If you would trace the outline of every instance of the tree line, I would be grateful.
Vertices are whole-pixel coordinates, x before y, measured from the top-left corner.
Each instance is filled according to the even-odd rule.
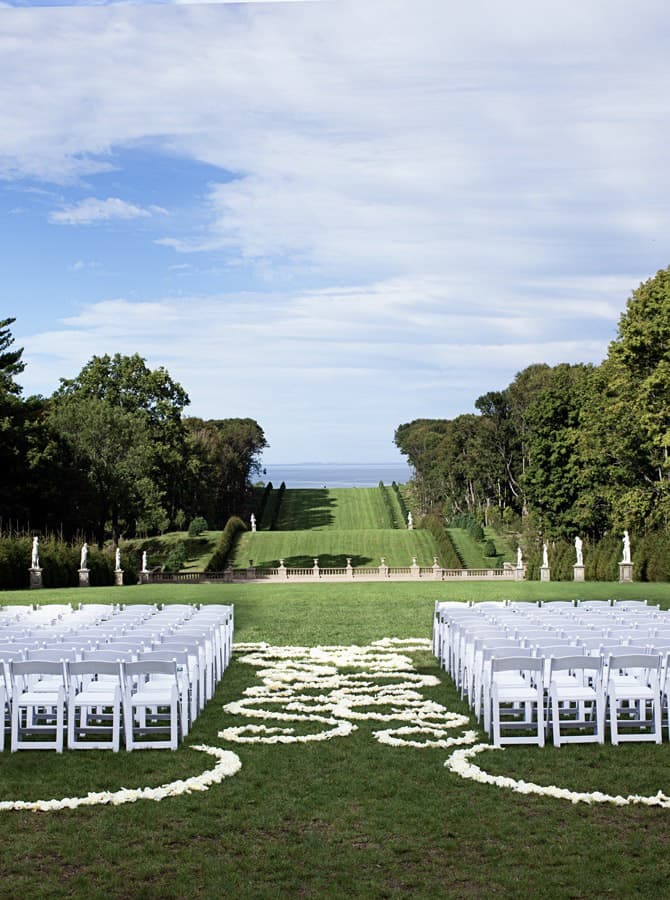
[[[210,528],[222,528],[230,515],[244,511],[251,495],[251,478],[260,471],[260,454],[267,445],[262,428],[251,418],[202,419],[183,415],[190,401],[185,389],[163,368],[150,369],[140,355],[93,356],[75,378],[61,378],[59,387],[50,397],[24,396],[18,380],[25,367],[22,348],[16,348],[11,328],[15,318],[0,319],[0,526],[4,532],[29,530],[61,535],[65,541],[82,536],[93,538],[100,547],[109,538],[131,537],[184,528],[193,517],[204,516]]]
[[[424,511],[436,511],[447,517],[470,513],[488,524],[509,526],[537,539],[560,541],[580,533],[594,543],[625,528],[639,535],[667,533],[670,511],[670,267],[660,271],[633,291],[619,322],[618,331],[602,364],[534,364],[519,372],[506,389],[489,391],[474,402],[477,413],[460,415],[453,419],[420,419],[398,426],[394,441],[414,469],[417,499]]]

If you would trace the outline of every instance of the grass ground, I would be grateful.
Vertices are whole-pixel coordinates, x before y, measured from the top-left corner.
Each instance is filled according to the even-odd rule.
[[[123,550],[129,552],[134,549],[139,556],[143,550],[147,550],[149,566],[162,564],[176,544],[183,541],[186,552],[186,561],[182,571],[203,571],[212,555],[222,531],[206,531],[196,537],[189,537],[188,532],[171,532],[157,537],[132,539],[123,542]]]
[[[383,556],[388,566],[410,566],[414,556],[420,566],[431,566],[436,552],[434,540],[429,532],[421,530],[375,529],[337,530],[329,531],[282,531],[247,533],[242,535],[235,551],[233,566],[244,567],[251,558],[257,566],[277,566],[282,558],[288,567],[312,566],[314,557],[318,557],[322,567],[345,567],[347,557],[351,558],[353,566],[377,566]]]
[[[522,795],[460,779],[443,768],[447,750],[386,747],[373,740],[370,725],[363,722],[352,736],[312,745],[229,745],[243,760],[240,773],[208,791],[163,801],[47,813],[4,812],[0,857],[1,897],[75,898],[348,897],[666,897],[670,866],[668,842],[670,811],[650,808],[571,805],[557,800]],[[429,637],[435,599],[531,599],[645,597],[670,606],[669,585],[530,583],[408,584],[153,586],[5,593],[2,602],[161,602],[235,602],[236,639],[296,644],[363,643],[386,636]],[[203,742],[222,746],[217,731],[237,720],[220,709],[257,681],[253,668],[234,662],[181,750],[114,754],[102,752],[1,754],[1,799],[32,799],[86,794],[90,790],[153,785],[202,771],[203,759],[188,746]],[[488,771],[565,787],[648,794],[670,790],[668,737],[662,746],[645,745],[515,748],[477,758]],[[415,667],[440,678],[440,685],[424,692],[455,711],[464,710],[454,690],[428,653],[415,656]]]
[[[374,529],[390,528],[389,515],[379,488],[345,488],[347,489],[289,490],[285,492],[275,530],[280,531],[292,530],[303,531]]]

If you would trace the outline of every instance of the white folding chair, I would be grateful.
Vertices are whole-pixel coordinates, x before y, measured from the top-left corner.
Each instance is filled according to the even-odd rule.
[[[69,686],[67,743],[68,749],[111,749],[117,753],[120,746],[122,686],[120,662],[114,662],[91,659],[66,663],[66,670]]]
[[[503,744],[535,744],[542,747],[545,742],[544,709],[544,686],[543,682],[544,658],[516,656],[507,658],[493,658],[491,662],[491,685],[492,735],[494,747],[499,747]]]
[[[148,654],[134,662],[122,663],[125,740],[127,750],[140,749],[178,749],[180,716],[179,707],[179,688],[175,661],[155,660]],[[157,680],[151,682],[151,676],[162,676]]]
[[[602,684],[602,659],[584,655],[574,655],[554,658],[550,660],[549,689],[549,701],[554,745],[559,748],[562,743],[589,742],[604,743],[605,721],[605,702]],[[570,731],[569,735],[561,731],[562,726]]]
[[[198,715],[198,673],[197,664],[192,656],[186,651],[171,647],[166,650],[154,649],[144,656],[153,660],[173,661],[176,665],[180,696],[180,707],[182,736],[187,736],[191,724]],[[148,685],[154,685],[161,680],[161,676],[154,675]],[[167,674],[165,678],[171,679],[171,674]]]
[[[22,749],[54,749],[59,753],[63,751],[66,691],[64,663],[44,660],[24,661],[10,660],[9,664],[12,689],[11,720],[11,752]]]
[[[609,656],[607,663],[607,679],[606,692],[612,743],[616,745],[622,741],[652,741],[660,745],[662,738],[662,713],[660,684],[661,654],[628,653]],[[621,728],[633,728],[633,731],[622,731]]]

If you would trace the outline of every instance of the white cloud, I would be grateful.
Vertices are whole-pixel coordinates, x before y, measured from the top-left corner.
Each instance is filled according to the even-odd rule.
[[[88,197],[76,204],[58,211],[54,211],[49,214],[49,220],[52,224],[65,225],[87,225],[110,220],[130,220],[140,218],[149,218],[157,213],[166,213],[162,208],[154,206],[146,209],[113,197],[104,200],[92,197]]]

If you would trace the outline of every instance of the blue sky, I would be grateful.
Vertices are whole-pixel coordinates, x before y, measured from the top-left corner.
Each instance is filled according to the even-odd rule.
[[[670,262],[670,170],[667,164],[670,18],[661,0],[560,2],[412,0],[274,2],[175,4],[0,3],[0,184],[2,316],[15,316],[14,334],[25,350],[24,392],[49,394],[96,353],[141,353],[151,365],[164,365],[191,395],[190,413],[204,417],[253,416],[270,441],[266,462],[398,460],[392,441],[396,425],[420,417],[451,417],[471,410],[480,393],[506,385],[531,362],[600,362],[632,289]]]

